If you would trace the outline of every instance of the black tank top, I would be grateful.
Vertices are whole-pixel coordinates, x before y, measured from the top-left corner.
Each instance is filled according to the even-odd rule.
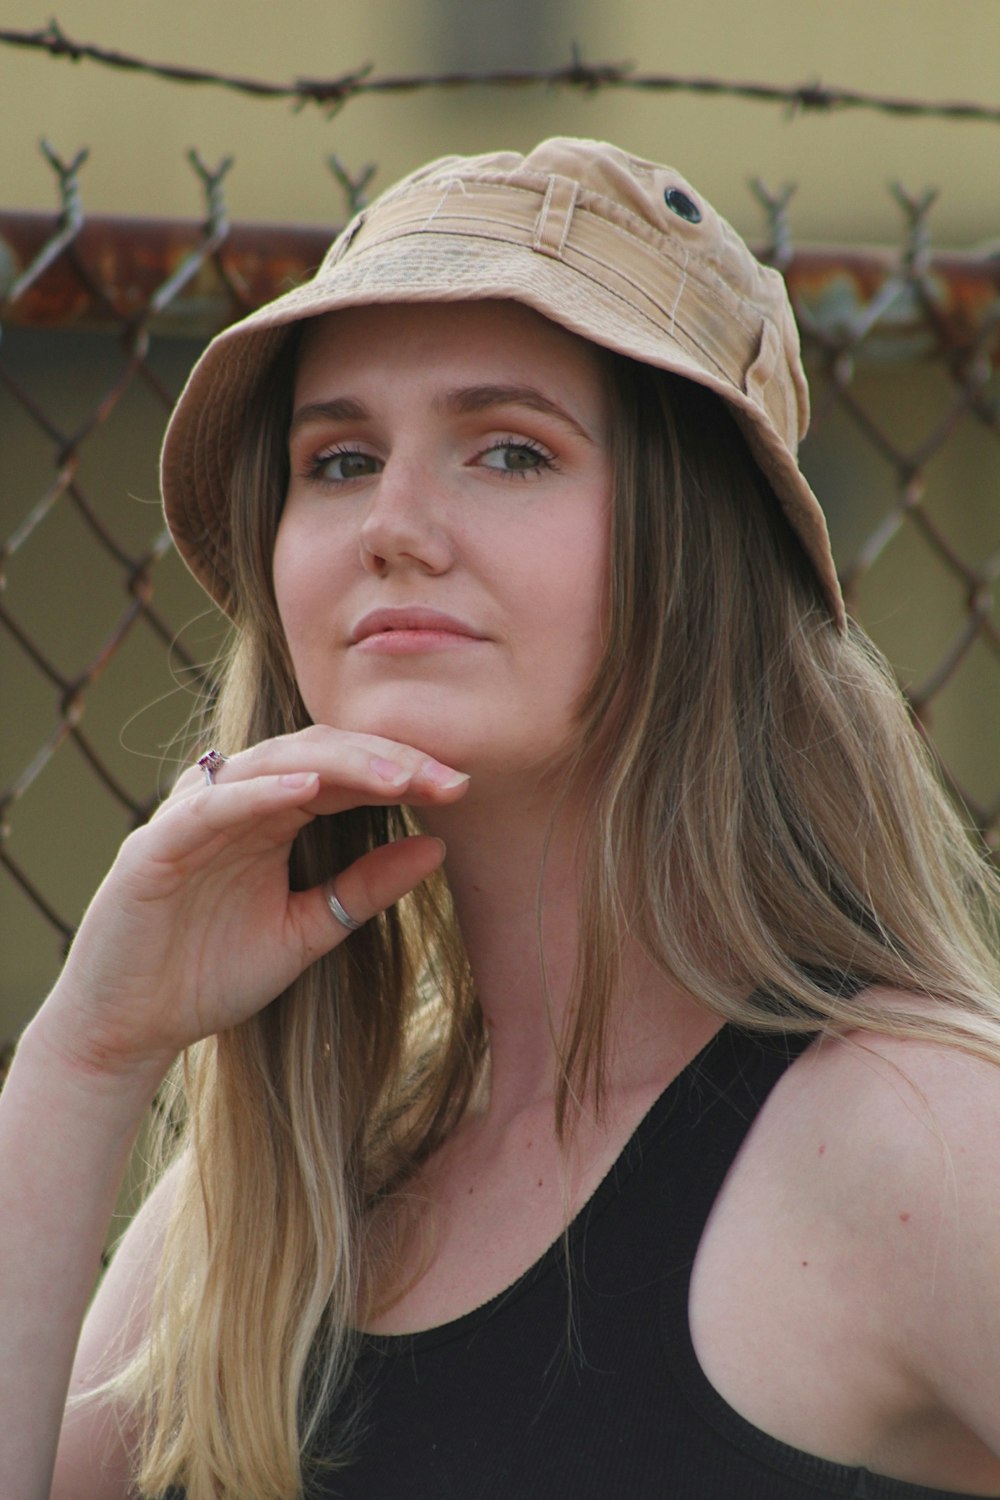
[[[700,1369],[691,1341],[687,1314],[690,1273],[706,1220],[729,1167],[767,1095],[809,1039],[766,1039],[726,1026],[661,1096],[634,1133],[615,1165],[561,1240],[505,1292],[455,1322],[411,1336],[364,1337],[355,1387],[361,1395],[351,1463],[335,1471],[309,1468],[308,1500],[617,1500],[815,1500],[824,1496],[860,1500],[955,1500],[956,1493],[906,1483],[826,1461],[787,1446],[750,1425],[717,1394]]]

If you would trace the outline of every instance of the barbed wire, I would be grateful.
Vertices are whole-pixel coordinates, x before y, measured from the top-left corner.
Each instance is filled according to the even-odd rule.
[[[289,100],[298,108],[316,104],[332,116],[352,97],[364,94],[404,93],[422,89],[452,89],[487,86],[522,87],[543,85],[579,89],[588,93],[606,87],[659,93],[680,92],[784,105],[791,113],[863,109],[900,117],[916,117],[1000,124],[1000,106],[968,101],[903,98],[826,85],[818,80],[790,86],[698,76],[637,73],[631,63],[585,63],[579,45],[573,44],[569,64],[549,69],[509,68],[496,70],[376,75],[370,63],[329,79],[301,78],[280,82],[161,62],[70,38],[53,18],[46,27],[32,31],[0,29],[0,44],[35,50],[76,62],[84,60],[108,67],[184,84],[214,86],[252,97]]]

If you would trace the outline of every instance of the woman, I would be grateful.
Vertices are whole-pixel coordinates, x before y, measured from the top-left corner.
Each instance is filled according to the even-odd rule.
[[[163,455],[166,510],[187,563],[235,621],[235,642],[206,751],[148,826],[130,838],[87,915],[61,980],[27,1033],[2,1102],[4,1181],[12,1183],[2,1310],[13,1343],[2,1394],[12,1441],[3,1494],[57,1498],[381,1496],[903,1497],[1000,1494],[996,1063],[1000,1055],[994,885],[934,783],[902,705],[867,641],[846,622],[820,511],[793,457],[808,403],[784,288],[678,174],[593,142],[550,141],[528,155],[444,160],[407,179],[347,227],[313,282],[223,334],[200,361],[175,413]],[[128,1148],[154,1096],[178,1154],[125,1238],[80,1338],[57,1457],[59,1414],[90,1282]],[[180,1113],[160,1088],[179,1053]]]

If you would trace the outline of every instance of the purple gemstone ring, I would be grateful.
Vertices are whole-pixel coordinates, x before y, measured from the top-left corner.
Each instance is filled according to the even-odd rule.
[[[212,785],[218,771],[226,762],[229,758],[216,749],[212,748],[198,759],[197,764],[203,771],[208,785]]]

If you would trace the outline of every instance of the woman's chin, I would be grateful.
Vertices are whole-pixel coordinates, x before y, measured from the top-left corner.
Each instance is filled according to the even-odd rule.
[[[482,733],[470,733],[475,724],[459,722],[459,714],[444,716],[419,709],[416,705],[393,704],[356,707],[342,702],[313,714],[314,720],[349,732],[381,737],[415,749],[456,769],[468,770],[465,761],[471,757],[478,759],[484,747]]]
[[[417,705],[391,704],[359,711],[342,704],[328,710],[329,716],[313,715],[316,720],[347,731],[382,737],[413,748],[454,769],[468,774],[483,792],[486,778],[499,784],[523,779],[527,785],[540,784],[546,777],[546,768],[552,766],[554,748],[543,743],[543,737],[536,733],[518,734],[519,715],[501,716],[500,721],[491,723],[488,715],[477,713],[470,703],[457,713],[430,713]]]
[[[306,697],[315,720],[348,731],[382,737],[413,748],[454,769],[468,774],[485,792],[484,778],[523,782],[525,791],[546,781],[554,765],[563,760],[578,732],[573,719],[573,706],[538,701],[538,694],[504,692],[500,684],[487,680],[460,687],[425,684],[365,684],[360,687],[352,683],[325,684],[325,691]]]

